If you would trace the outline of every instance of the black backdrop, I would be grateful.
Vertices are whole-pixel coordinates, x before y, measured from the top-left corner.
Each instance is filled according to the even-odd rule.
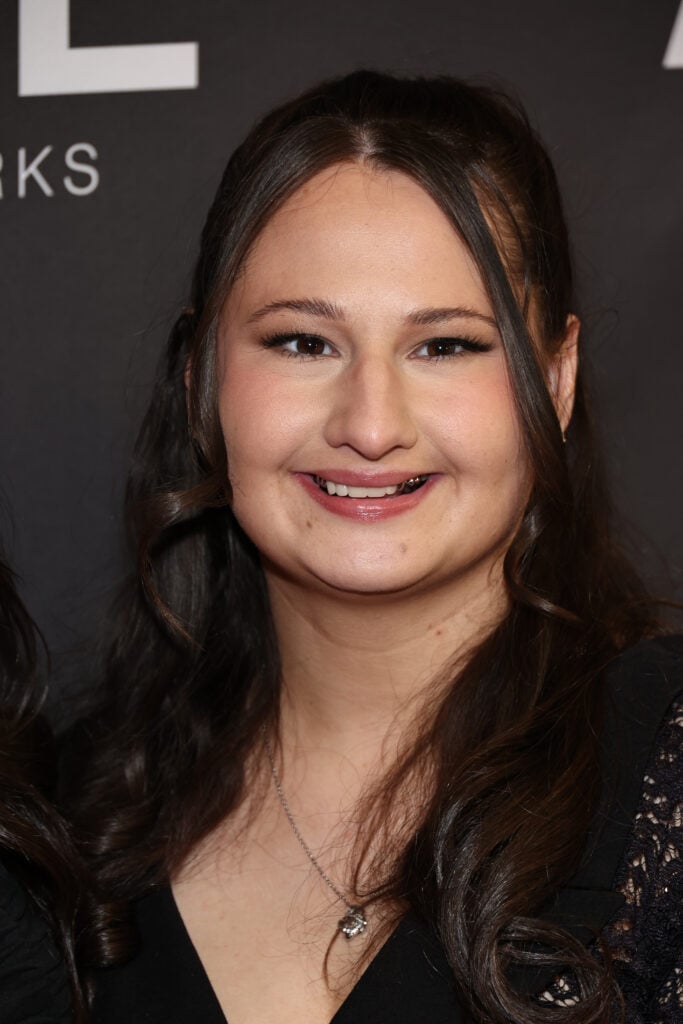
[[[407,73],[488,74],[519,92],[553,152],[567,198],[583,290],[586,352],[595,369],[601,417],[618,502],[637,532],[636,555],[655,583],[666,585],[664,561],[679,575],[683,563],[681,443],[683,354],[680,338],[683,147],[683,4],[676,0],[370,0],[267,2],[263,0],[70,0],[0,0],[2,23],[0,74],[0,205],[2,372],[0,379],[0,483],[15,524],[2,532],[30,607],[57,653],[72,650],[90,631],[122,566],[120,503],[126,463],[162,341],[183,300],[202,219],[226,157],[259,112],[319,78],[365,65]],[[165,75],[167,88],[141,87],[140,74]],[[151,51],[129,48],[172,43],[187,45]]]

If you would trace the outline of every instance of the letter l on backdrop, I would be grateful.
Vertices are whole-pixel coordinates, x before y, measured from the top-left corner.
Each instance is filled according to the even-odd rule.
[[[683,0],[681,1],[678,12],[667,48],[663,61],[664,68],[670,69],[683,68]]]
[[[69,0],[19,0],[19,96],[28,96],[133,91],[147,91],[196,88],[198,84],[198,60],[199,48],[196,42],[123,46],[70,48],[69,34]],[[682,0],[663,60],[663,66],[668,69],[683,68],[683,4]]]
[[[69,0],[19,0],[19,96],[60,95],[64,94],[192,89],[198,86],[198,43],[194,42],[70,48]]]

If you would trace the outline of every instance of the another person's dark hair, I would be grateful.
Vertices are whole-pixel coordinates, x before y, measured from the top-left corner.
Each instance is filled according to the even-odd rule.
[[[79,907],[85,888],[85,872],[68,827],[52,804],[57,779],[57,760],[52,731],[40,710],[45,696],[45,685],[40,682],[38,666],[42,640],[17,593],[12,573],[0,557],[0,858],[5,867],[23,884],[38,912],[45,920],[63,957],[65,970],[70,981],[74,1021],[86,1020],[86,1001],[77,964],[77,942]]]
[[[244,794],[246,757],[258,746],[263,726],[275,722],[280,668],[259,557],[231,514],[227,456],[217,416],[215,356],[218,317],[231,286],[248,265],[249,250],[266,222],[294,191],[321,170],[348,160],[409,175],[432,197],[470,249],[489,294],[507,354],[512,385],[534,479],[532,497],[503,564],[510,611],[466,661],[455,666],[422,730],[368,807],[368,831],[360,838],[358,884],[373,878],[373,896],[418,910],[437,926],[460,990],[477,1019],[530,1024],[554,1020],[558,1010],[519,993],[509,979],[509,966],[532,961],[540,946],[578,977],[583,999],[562,1011],[564,1021],[602,1020],[613,997],[608,966],[539,915],[545,903],[576,868],[599,793],[599,732],[602,670],[618,651],[659,629],[652,603],[616,544],[580,368],[575,406],[565,445],[546,379],[547,360],[556,351],[577,308],[565,219],[552,164],[521,108],[500,91],[447,78],[406,80],[371,72],[360,72],[321,85],[264,117],[230,159],[206,222],[190,300],[171,332],[151,404],[140,435],[128,489],[128,522],[140,569],[121,597],[106,658],[103,704],[93,718],[89,778],[79,810],[110,921],[102,959],[113,963],[130,948],[120,906],[170,878],[198,842],[238,805]],[[390,819],[393,799],[407,779],[424,780],[424,813],[408,832],[396,832],[392,866],[370,860],[369,830]],[[190,363],[193,371],[187,396],[182,376]]]

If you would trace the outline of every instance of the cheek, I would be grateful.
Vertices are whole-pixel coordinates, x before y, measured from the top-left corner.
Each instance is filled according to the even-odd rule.
[[[453,461],[462,474],[486,480],[493,478],[500,479],[512,472],[519,475],[520,465],[526,465],[525,449],[518,421],[516,408],[506,373],[485,374],[478,380],[466,381],[433,408],[433,428],[440,434],[444,448],[451,453]]]
[[[310,402],[293,400],[291,387],[284,386],[280,375],[264,373],[263,368],[227,362],[223,370],[219,391],[219,416],[227,451],[230,476],[233,481],[247,472],[279,465],[292,454],[310,422],[313,411]]]

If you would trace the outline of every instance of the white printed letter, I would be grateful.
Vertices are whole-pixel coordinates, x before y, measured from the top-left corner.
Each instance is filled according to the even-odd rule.
[[[26,194],[26,186],[27,180],[31,177],[35,180],[46,196],[52,197],[54,194],[53,190],[39,169],[39,164],[49,155],[53,147],[47,144],[28,166],[26,166],[26,149],[23,147],[18,150],[18,194],[19,198],[25,198]]]
[[[19,96],[27,96],[197,88],[198,82],[198,44],[194,42],[121,46],[107,46],[70,48],[69,29],[69,0],[19,0]]]
[[[74,196],[85,196],[95,191],[99,184],[99,173],[97,169],[89,164],[81,162],[74,157],[80,152],[84,152],[91,160],[96,160],[98,156],[97,151],[94,146],[86,142],[72,144],[65,154],[65,164],[71,170],[87,176],[88,180],[87,184],[79,185],[75,183],[70,175],[66,175],[63,180],[65,188]]]
[[[664,58],[663,62],[663,66],[668,69],[672,69],[683,68],[683,0],[681,1],[672,32]]]

